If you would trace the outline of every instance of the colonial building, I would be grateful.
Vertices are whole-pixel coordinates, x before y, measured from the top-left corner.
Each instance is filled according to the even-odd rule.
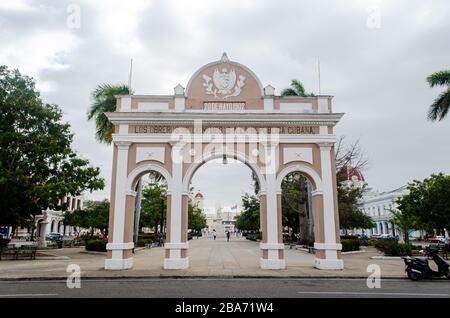
[[[51,233],[59,233],[70,236],[77,234],[81,230],[76,227],[63,225],[63,216],[64,212],[60,210],[46,209],[41,214],[34,216],[35,224],[34,229],[30,228],[18,228],[14,236],[17,238],[30,238],[32,236],[38,239],[44,240],[47,235]],[[67,211],[74,211],[78,209],[82,209],[84,201],[84,196],[66,196],[58,203],[67,205]]]
[[[395,202],[397,198],[407,193],[407,189],[406,185],[390,191],[381,192],[369,190],[364,196],[359,208],[366,214],[371,217],[376,225],[373,229],[368,229],[365,234],[369,235],[378,234],[378,235],[385,234],[393,235],[394,236],[400,234],[396,231],[395,227],[391,221],[392,215],[391,210],[395,210],[397,206]]]

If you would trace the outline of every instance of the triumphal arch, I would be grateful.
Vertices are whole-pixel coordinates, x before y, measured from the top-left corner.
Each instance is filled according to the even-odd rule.
[[[140,177],[151,171],[156,171],[166,179],[168,185],[165,257],[163,265],[165,269],[184,269],[189,267],[189,245],[187,237],[189,186],[192,177],[200,166],[206,162],[219,158],[239,160],[250,167],[256,175],[259,184],[260,214],[262,238],[260,245],[260,268],[265,269],[282,269],[286,268],[282,232],[281,182],[286,175],[295,172],[303,174],[312,184],[312,208],[314,221],[315,251],[315,267],[322,269],[343,269],[340,240],[334,150],[335,137],[333,130],[343,114],[332,112],[332,96],[277,96],[271,84],[264,87],[252,70],[236,62],[230,61],[224,53],[220,60],[204,65],[193,74],[185,88],[179,84],[174,89],[174,95],[127,95],[117,96],[117,111],[106,114],[115,127],[113,138],[114,145],[108,253],[104,268],[112,270],[130,269],[133,265],[133,238],[136,190],[136,184]]]

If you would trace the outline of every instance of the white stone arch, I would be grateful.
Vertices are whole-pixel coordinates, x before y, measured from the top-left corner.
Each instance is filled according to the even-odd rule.
[[[281,192],[281,185],[284,178],[289,174],[295,172],[299,172],[304,173],[312,180],[315,187],[314,191],[317,192],[322,192],[322,180],[321,178],[316,171],[309,167],[304,165],[298,164],[294,164],[296,165],[291,165],[283,169],[278,175],[276,181],[276,191]]]
[[[260,188],[260,192],[265,193],[266,191],[266,181],[264,176],[261,172],[260,167],[250,161],[250,159],[244,154],[239,152],[231,151],[222,151],[218,152],[205,154],[201,157],[195,160],[189,167],[183,179],[183,185],[182,190],[185,194],[189,192],[189,185],[192,178],[194,174],[203,164],[207,162],[218,158],[222,158],[224,154],[229,158],[235,159],[242,162],[250,168],[257,176],[259,183]]]
[[[134,185],[136,179],[141,175],[147,173],[145,172],[155,171],[161,174],[165,179],[167,183],[168,189],[168,193],[170,193],[172,189],[172,177],[168,170],[161,166],[156,164],[149,163],[149,164],[140,165],[131,171],[127,178],[126,187],[126,191],[134,191],[133,185]]]

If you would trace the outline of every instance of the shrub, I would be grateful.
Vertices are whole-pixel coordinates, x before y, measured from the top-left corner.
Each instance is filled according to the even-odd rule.
[[[379,250],[383,252],[386,256],[404,256],[411,255],[412,251],[412,246],[413,245],[409,244],[398,243],[398,241],[392,240],[380,240],[376,242],[375,247]]]
[[[359,239],[355,238],[351,238],[353,239],[343,239],[341,240],[342,248],[342,252],[353,251],[358,251],[360,247],[361,243]]]
[[[154,242],[150,239],[138,239],[138,240],[136,244],[137,247],[143,247],[147,245],[147,244],[151,244]]]
[[[261,240],[261,233],[248,233],[246,237],[246,239],[254,241]]]
[[[87,251],[95,251],[106,252],[106,247],[107,241],[105,240],[88,240],[85,247]]]
[[[4,248],[7,247],[7,246],[10,241],[10,239],[0,238],[0,248]]]

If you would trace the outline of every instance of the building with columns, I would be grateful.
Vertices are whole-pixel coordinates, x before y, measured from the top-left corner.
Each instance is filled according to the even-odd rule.
[[[183,269],[189,267],[189,244],[187,238],[187,217],[188,199],[191,180],[198,168],[208,161],[220,158],[225,162],[229,158],[241,161],[252,169],[259,183],[260,215],[262,235],[259,258],[261,269],[282,269],[286,267],[282,234],[281,203],[281,183],[285,176],[291,173],[301,173],[311,182],[316,254],[313,266],[322,269],[343,269],[344,265],[341,256],[334,148],[335,141],[334,127],[342,117],[343,113],[334,113],[332,107],[332,96],[277,96],[271,84],[264,87],[254,72],[242,64],[230,60],[225,53],[221,58],[199,68],[191,77],[185,88],[179,84],[175,86],[173,95],[117,95],[117,111],[105,114],[115,127],[113,138],[114,145],[108,251],[105,268],[111,270],[127,269],[133,267],[133,232],[136,182],[149,171],[159,172],[166,180],[168,185],[167,212],[167,233],[163,266],[167,269]]]
[[[60,210],[47,209],[42,211],[42,213],[34,217],[35,223],[35,230],[28,228],[18,228],[14,236],[17,238],[22,238],[34,236],[39,239],[44,240],[47,235],[51,233],[59,233],[70,236],[77,234],[80,229],[70,226],[63,225],[63,216],[64,212]],[[83,196],[66,196],[58,203],[67,205],[67,211],[73,211],[83,208],[84,198]]]
[[[376,225],[373,229],[366,229],[366,235],[375,235],[387,234],[395,236],[399,234],[392,223],[391,220],[392,215],[391,210],[397,207],[395,200],[401,196],[408,193],[406,185],[390,191],[381,192],[375,191],[368,191],[364,196],[359,208],[366,214],[371,217]]]

